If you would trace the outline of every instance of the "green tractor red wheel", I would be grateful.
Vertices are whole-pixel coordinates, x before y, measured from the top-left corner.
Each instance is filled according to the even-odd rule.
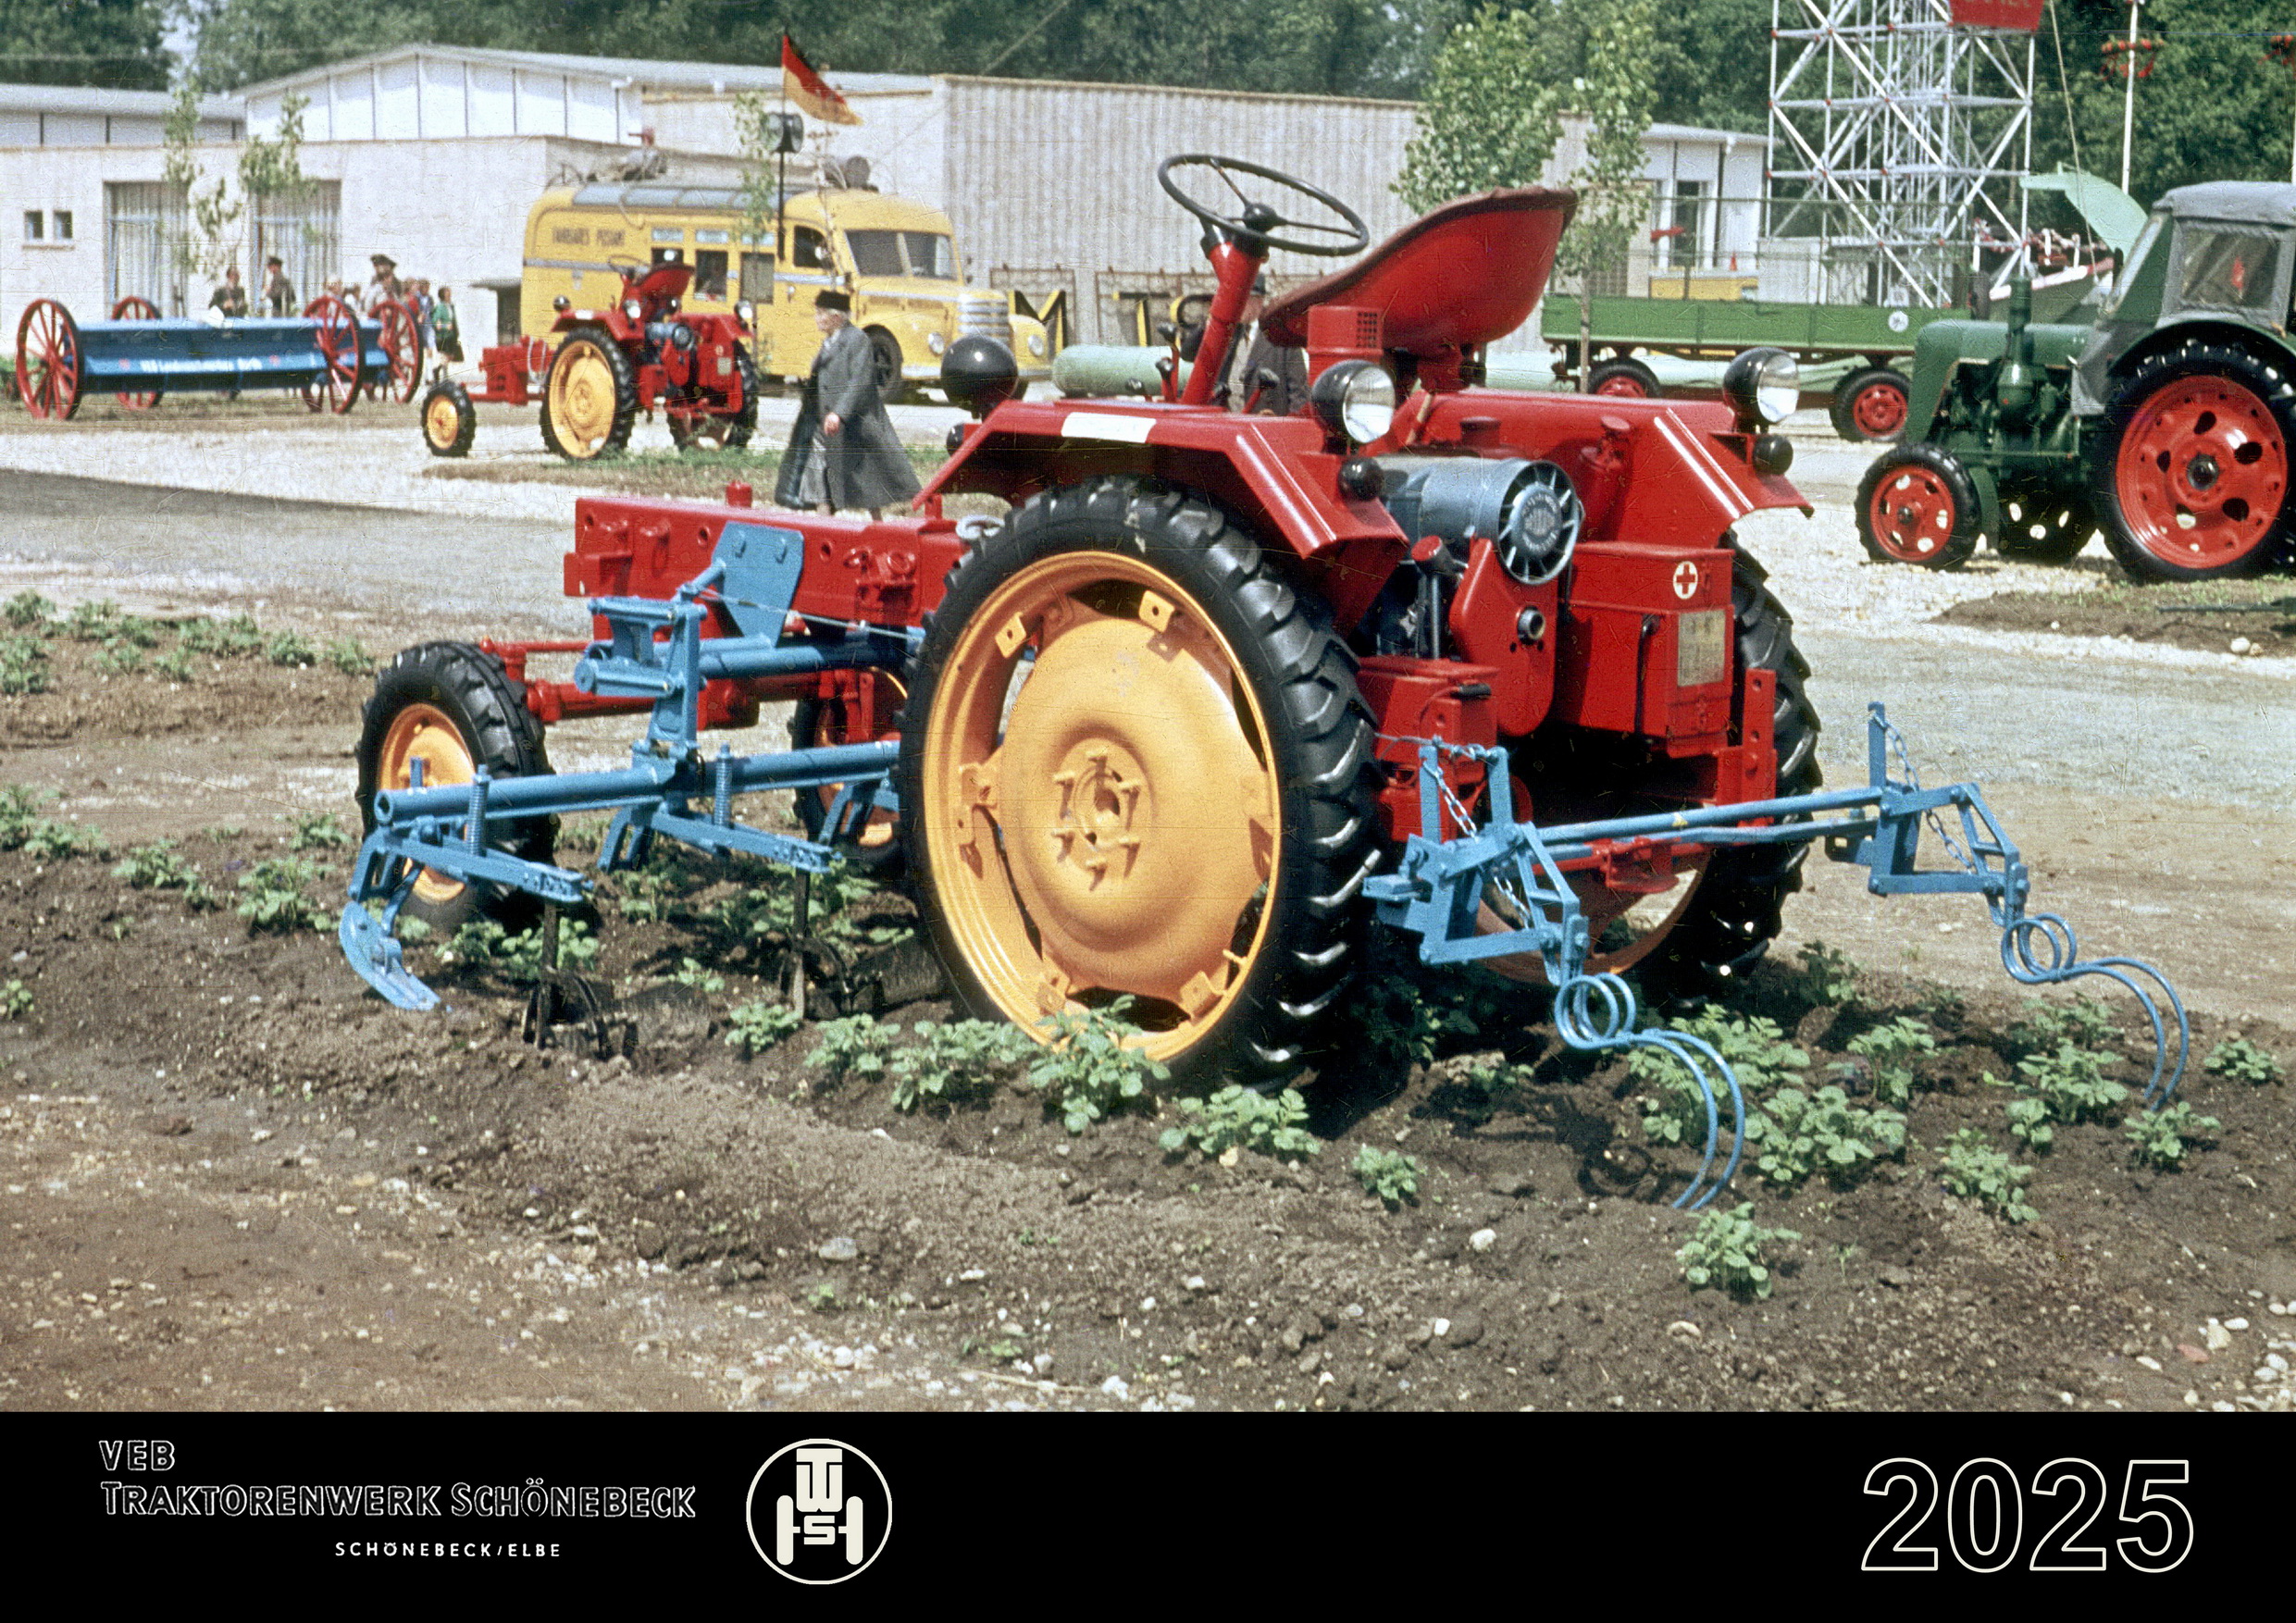
[[[2092,488],[2109,549],[2122,564],[2140,577],[2184,581],[2246,576],[2288,561],[2296,539],[2296,502],[2291,502],[2290,447],[2296,443],[2296,394],[2287,378],[2243,349],[2194,342],[2145,358],[2123,380],[2109,403],[2092,474]]]
[[[1894,443],[1905,433],[1910,387],[1905,376],[1890,368],[1873,367],[1848,375],[1837,388],[1830,413],[1837,436],[1853,443],[1875,442]]]
[[[111,308],[110,319],[118,321],[159,319],[160,313],[153,303],[140,295],[130,294],[119,298]],[[133,411],[148,410],[156,405],[162,398],[162,390],[154,389],[149,390],[119,392],[116,397],[122,409]]]
[[[1978,493],[1968,473],[1952,454],[1928,443],[1896,447],[1877,458],[1861,482],[1855,503],[1860,543],[1873,561],[1909,564],[1935,569],[1955,569],[1967,562],[1978,546],[1980,518]]]
[[[27,306],[18,327],[15,375],[17,395],[33,418],[67,421],[75,415],[81,403],[81,349],[79,329],[68,309],[56,301],[40,298]]]

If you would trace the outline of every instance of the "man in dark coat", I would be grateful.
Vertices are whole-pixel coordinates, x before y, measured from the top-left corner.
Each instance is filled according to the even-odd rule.
[[[921,487],[881,401],[876,385],[875,350],[868,337],[850,322],[850,295],[826,289],[816,296],[815,320],[824,339],[807,382],[804,400],[777,482],[776,500],[784,506],[813,505],[825,516],[842,509],[863,509],[877,519],[886,506],[915,497]]]

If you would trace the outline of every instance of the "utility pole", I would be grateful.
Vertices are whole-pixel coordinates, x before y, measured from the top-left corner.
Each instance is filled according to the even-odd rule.
[[[2138,19],[2141,0],[2130,0],[2128,31],[2127,45],[2128,56],[2124,64],[2125,92],[2123,145],[2120,188],[2125,194],[2129,191],[2131,173],[2134,87],[2137,78]]]

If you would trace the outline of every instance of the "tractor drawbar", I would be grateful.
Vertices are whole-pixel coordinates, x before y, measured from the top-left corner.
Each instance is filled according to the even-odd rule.
[[[1616,973],[1586,972],[1591,948],[1589,923],[1563,869],[1589,860],[1665,862],[1705,847],[1800,844],[1822,838],[1831,860],[1865,865],[1875,895],[1967,893],[1981,895],[2000,930],[2003,967],[2020,984],[2043,986],[2093,974],[2116,981],[2138,998],[2155,1038],[2154,1061],[2142,1101],[2156,1110],[2166,1106],[2183,1074],[2191,1043],[2189,1017],[2172,985],[2153,966],[2125,956],[2082,960],[2072,929],[2057,914],[2027,912],[2030,874],[1973,783],[1924,789],[1881,704],[1869,705],[1869,782],[1862,787],[1540,829],[1515,820],[1506,750],[1419,739],[1421,834],[1410,835],[1398,870],[1365,884],[1383,923],[1419,935],[1422,962],[1448,964],[1535,953],[1554,991],[1554,1022],[1565,1045],[1584,1051],[1656,1047],[1678,1059],[1704,1097],[1707,1127],[1701,1165],[1674,1207],[1699,1210],[1726,1187],[1743,1154],[1744,1097],[1732,1069],[1712,1047],[1691,1034],[1657,1027],[1637,1029],[1634,993]],[[1478,761],[1487,774],[1491,817],[1478,828],[1446,785],[1443,756]],[[1717,1082],[1731,1095],[1732,1144],[1719,1177],[1712,1177],[1720,1125]],[[1955,866],[1925,871],[1917,866],[1919,837],[1926,824]],[[2165,997],[2177,1027],[2173,1066],[2167,1023],[2148,982]],[[1958,839],[1941,814],[1950,809],[1959,821]],[[1492,913],[1512,927],[1494,931],[1483,922]],[[1446,815],[1461,835],[1442,838]],[[1889,775],[1893,754],[1904,776]]]

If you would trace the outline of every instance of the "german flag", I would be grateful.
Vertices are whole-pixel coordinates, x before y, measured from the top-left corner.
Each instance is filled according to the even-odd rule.
[[[862,125],[863,119],[803,57],[786,33],[781,47],[785,96],[813,117],[825,122],[847,125]]]

